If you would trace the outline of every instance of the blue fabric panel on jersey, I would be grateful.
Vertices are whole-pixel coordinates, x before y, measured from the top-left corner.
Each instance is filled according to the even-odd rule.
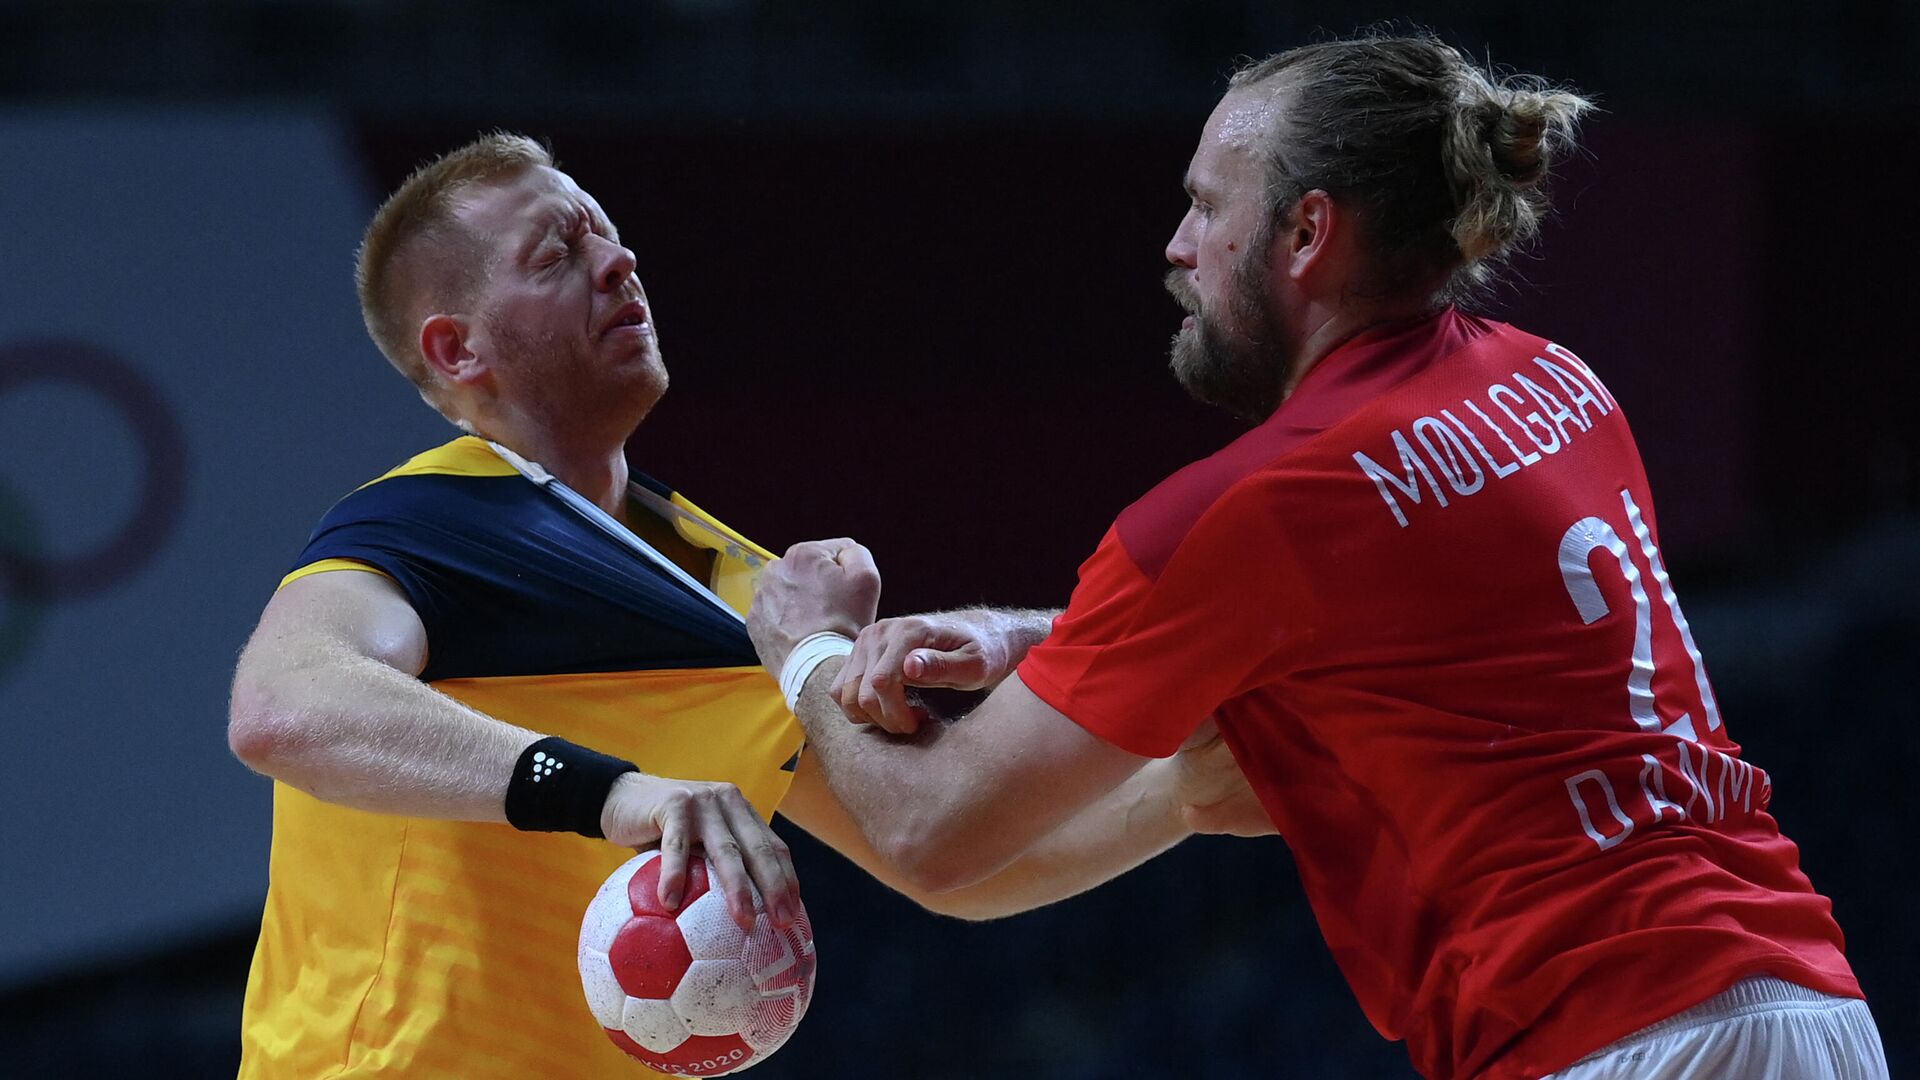
[[[369,485],[345,497],[321,519],[296,567],[329,558],[357,559],[384,571],[398,583],[426,627],[430,656],[422,680],[617,671],[749,666],[759,663],[743,626],[522,476],[399,475]]]

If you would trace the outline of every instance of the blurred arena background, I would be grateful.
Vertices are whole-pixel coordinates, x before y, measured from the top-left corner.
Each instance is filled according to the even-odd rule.
[[[1736,740],[1775,776],[1774,811],[1836,909],[1898,1075],[1920,1067],[1915,780],[1920,768],[1920,383],[1911,328],[1920,224],[1920,4],[1882,3],[1405,3],[632,0],[618,4],[272,0],[182,3],[14,1],[0,4],[0,764],[0,1073],[17,1078],[232,1076],[240,996],[265,884],[270,786],[228,756],[223,713],[232,660],[266,596],[330,501],[444,434],[364,338],[350,286],[351,252],[377,199],[422,158],[497,125],[544,137],[623,228],[656,309],[675,388],[630,447],[633,460],[768,545],[844,533],[872,545],[887,577],[883,613],[976,602],[1059,605],[1111,516],[1168,472],[1231,438],[1233,426],[1187,401],[1163,367],[1178,312],[1159,287],[1187,155],[1233,61],[1393,16],[1426,24],[1473,51],[1598,92],[1606,108],[1559,186],[1559,219],[1496,313],[1571,346],[1600,370],[1634,421],[1661,506],[1664,545]],[[805,841],[795,853],[822,949],[819,995],[800,1033],[757,1077],[1411,1076],[1403,1054],[1369,1029],[1320,941],[1279,841],[1195,841],[1093,896],[1001,924],[970,925],[928,917]]]

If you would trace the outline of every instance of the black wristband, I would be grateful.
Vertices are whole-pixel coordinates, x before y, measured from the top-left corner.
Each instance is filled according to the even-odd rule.
[[[614,782],[624,773],[639,771],[633,763],[600,753],[556,737],[546,737],[527,747],[518,759],[505,796],[505,814],[512,827],[526,831],[572,831],[591,838],[604,838],[600,823],[605,802]]]

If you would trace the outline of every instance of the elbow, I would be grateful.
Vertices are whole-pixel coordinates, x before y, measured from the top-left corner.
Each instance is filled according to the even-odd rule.
[[[974,897],[972,890],[962,890],[952,892],[917,894],[910,897],[922,908],[930,913],[969,922],[985,922],[1007,917],[1026,909],[1020,907]]]
[[[934,853],[905,850],[895,857],[894,863],[911,887],[919,893],[931,898],[963,888],[973,882],[956,864],[956,860],[942,857]],[[931,910],[939,911],[938,902],[922,903]]]
[[[982,849],[957,830],[902,829],[879,844],[882,856],[918,895],[923,906],[940,913],[965,916],[957,911],[948,911],[938,897],[974,885],[992,874],[998,867],[982,859]]]
[[[1001,868],[970,857],[970,848],[962,841],[944,842],[899,838],[888,856],[905,887],[899,890],[929,913],[975,922],[992,920],[1020,912],[1027,906],[1010,899],[990,881]]]
[[[242,677],[235,681],[229,710],[227,734],[229,748],[236,758],[253,771],[271,776],[276,775],[287,756],[294,740],[291,728],[270,689],[259,682]]]

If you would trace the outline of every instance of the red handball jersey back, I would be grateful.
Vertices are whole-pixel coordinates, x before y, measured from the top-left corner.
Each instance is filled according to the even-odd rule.
[[[1772,782],[1732,742],[1661,554],[1652,498],[1625,416],[1594,372],[1566,347],[1450,310],[1418,323],[1362,336],[1324,359],[1270,420],[1215,455],[1180,471],[1122,514],[1084,567],[1070,607],[1019,670],[1034,692],[1093,733],[1136,753],[1164,757],[1212,715],[1290,848],[1325,937],[1373,1025],[1402,1040],[1426,1077],[1535,1078],[1759,973],[1836,995],[1859,997],[1829,905],[1798,868],[1797,851],[1767,812]]]

